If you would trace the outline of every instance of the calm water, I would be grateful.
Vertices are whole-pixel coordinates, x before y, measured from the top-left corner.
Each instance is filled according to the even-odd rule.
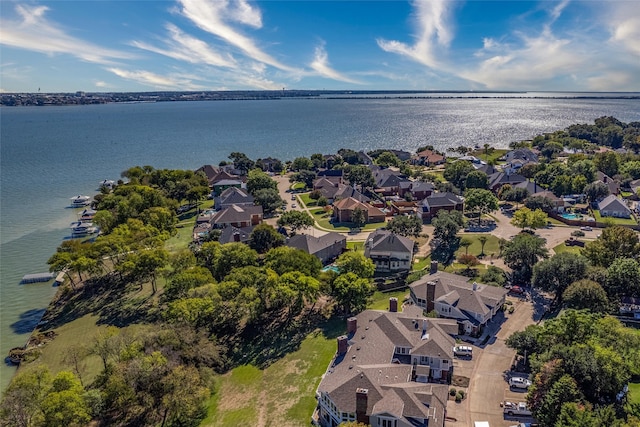
[[[68,224],[75,219],[75,210],[65,208],[73,195],[94,193],[100,180],[119,178],[122,170],[135,165],[151,165],[157,168],[197,168],[205,163],[217,164],[233,151],[242,151],[254,159],[271,155],[284,160],[316,152],[331,153],[343,147],[366,150],[385,147],[414,151],[420,145],[431,144],[443,150],[450,146],[484,144],[505,147],[509,142],[529,138],[539,133],[562,129],[573,123],[592,123],[597,116],[612,115],[626,122],[640,120],[640,100],[606,99],[549,99],[504,98],[499,98],[353,99],[299,99],[264,101],[197,102],[84,106],[2,108],[0,112],[0,353],[3,359],[10,348],[24,344],[31,330],[55,292],[50,284],[18,285],[23,274],[47,271],[46,261],[68,232]],[[0,389],[4,389],[14,370],[3,365],[0,369]]]

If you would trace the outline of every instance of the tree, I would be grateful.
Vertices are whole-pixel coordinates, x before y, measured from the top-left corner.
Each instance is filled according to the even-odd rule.
[[[368,279],[360,278],[354,273],[349,272],[344,274],[340,274],[334,281],[332,287],[332,295],[335,299],[337,304],[341,306],[345,313],[350,313],[359,312],[365,309],[369,298],[373,294],[374,290]]]
[[[481,247],[481,251],[480,256],[484,256],[484,249],[485,245],[488,240],[488,237],[484,235],[480,235],[478,238],[479,243],[480,241]]]
[[[543,227],[547,225],[548,219],[547,214],[541,210],[537,209],[533,211],[526,207],[523,207],[515,212],[511,221],[511,225],[512,224],[523,229],[528,228],[534,229]]]
[[[566,252],[557,254],[550,258],[542,261],[533,267],[533,272],[532,285],[545,291],[554,292],[556,301],[561,305],[563,294],[568,286],[573,282],[577,280],[583,279],[586,275],[588,264],[587,259],[581,255],[569,252]]]
[[[634,259],[630,258],[616,258],[607,269],[605,287],[607,294],[614,300],[622,296],[640,297],[640,263]]]
[[[251,233],[249,246],[253,249],[262,254],[267,252],[274,247],[282,246],[284,244],[285,240],[283,235],[277,232],[273,226],[263,223],[256,226]]]
[[[374,187],[375,181],[373,175],[371,171],[367,166],[363,165],[354,165],[349,167],[346,171],[346,178],[350,184],[355,187],[355,186],[359,185],[362,193],[365,187]]]
[[[298,157],[293,160],[292,166],[291,164],[291,169],[295,171],[310,170],[314,169],[314,163],[309,158],[305,157]]]
[[[232,242],[219,246],[219,253],[215,261],[213,275],[218,280],[222,280],[234,269],[250,266],[258,266],[258,256],[257,252],[241,242]]]
[[[462,238],[461,238],[459,242],[459,246],[465,248],[465,255],[468,255],[468,249],[472,244],[473,243],[471,239],[464,237]]]
[[[482,274],[480,278],[481,282],[489,285],[493,285],[502,287],[506,282],[506,278],[503,270],[493,265],[489,265],[486,272]]]
[[[335,263],[341,274],[352,273],[361,278],[372,278],[375,272],[375,266],[371,259],[367,258],[360,252],[350,251],[342,254],[338,257]]]
[[[51,385],[52,380],[51,375],[45,366],[40,365],[33,370],[20,370],[11,381],[4,393],[0,405],[0,426],[5,427],[30,427],[36,425],[41,424],[42,420],[41,407],[42,402]]]
[[[313,188],[313,183],[316,178],[316,173],[310,170],[302,170],[291,175],[290,182],[300,182],[304,184],[306,188]]]
[[[509,190],[502,193],[502,200],[516,203],[516,207],[520,203],[524,201],[529,195],[529,191],[525,188],[518,187],[514,187]]]
[[[562,299],[568,308],[579,309],[587,309],[595,313],[605,313],[609,311],[610,307],[610,303],[607,297],[607,294],[599,283],[586,279],[582,279],[574,282],[567,287],[562,296]]]
[[[168,261],[169,255],[166,249],[156,248],[154,249],[138,251],[130,254],[124,264],[125,270],[129,272],[134,280],[139,282],[142,285],[145,281],[149,280],[152,286],[153,293],[157,293],[156,278],[156,274],[157,270],[166,265]]]
[[[605,228],[597,239],[586,244],[583,250],[583,255],[589,260],[592,265],[597,266],[608,267],[618,258],[637,258],[640,254],[640,242],[637,233],[628,228],[620,226],[614,226]]]
[[[246,154],[239,152],[233,152],[227,157],[233,161],[234,167],[239,170],[244,174],[253,169],[256,164],[246,156]]]
[[[402,215],[394,217],[391,221],[389,221],[386,226],[386,229],[392,232],[403,236],[407,236],[418,237],[422,231],[422,220],[418,216],[414,215]]]
[[[43,413],[44,425],[54,427],[67,427],[71,425],[84,425],[90,421],[89,409],[83,397],[83,387],[73,373],[65,371],[60,371],[53,380],[51,390],[45,397],[42,402],[41,407]]]
[[[382,167],[399,166],[401,162],[396,155],[388,151],[384,151],[379,155],[375,161],[376,164]]]
[[[524,202],[525,207],[531,210],[535,210],[539,209],[545,212],[549,212],[555,209],[555,205],[553,201],[547,197],[543,196],[537,196],[533,195],[535,196],[528,197]]]
[[[582,394],[578,388],[575,380],[570,375],[564,375],[550,386],[549,391],[543,399],[539,407],[532,408],[535,418],[544,426],[551,427],[555,425],[556,420],[560,413],[563,405],[568,402],[574,402],[578,403],[582,402],[583,398]]]
[[[443,175],[446,180],[450,182],[458,188],[464,191],[467,176],[471,173],[475,171],[473,164],[468,161],[458,160],[453,162],[446,165]]]
[[[594,157],[594,163],[597,169],[601,171],[610,177],[612,177],[618,173],[619,165],[619,157],[617,153],[613,151],[607,151],[602,153],[597,153]]]
[[[281,215],[277,222],[278,225],[282,227],[289,227],[294,234],[298,229],[305,229],[314,225],[314,221],[312,217],[305,212],[301,211],[287,211]]]
[[[357,207],[352,210],[351,220],[355,227],[359,228],[365,225],[367,219],[365,211],[361,208]]]
[[[184,271],[180,271],[170,276],[164,289],[163,297],[168,301],[187,297],[190,290],[201,286],[207,284],[215,282],[210,270],[204,267],[198,266],[200,267],[193,267]]]
[[[588,200],[593,203],[609,195],[609,190],[607,185],[601,181],[596,181],[586,185],[583,190],[586,195]]]
[[[284,202],[280,196],[278,191],[274,189],[269,189],[266,188],[258,190],[254,193],[255,203],[262,206],[265,215],[273,214]]]
[[[518,281],[524,283],[528,283],[531,279],[533,272],[533,267],[539,260],[548,256],[548,252],[545,246],[545,240],[537,236],[534,236],[527,233],[520,233],[514,237],[511,241],[506,244],[503,253],[503,257],[506,265],[510,267],[514,272],[514,278]]]
[[[470,272],[472,268],[480,264],[479,260],[473,255],[465,254],[461,254],[463,255],[458,256],[458,262],[461,264],[466,266],[466,273]]]
[[[247,191],[251,194],[255,196],[259,190],[268,189],[275,190],[277,193],[277,182],[271,178],[268,174],[259,169],[253,169],[249,171],[247,178]]]
[[[473,189],[470,189],[465,192],[465,201],[464,206],[467,211],[476,212],[478,213],[478,223],[479,225],[483,214],[489,213],[498,209],[498,200],[491,191],[477,188]]]
[[[431,243],[433,250],[432,258],[446,264],[450,263],[453,258],[455,252],[459,246],[460,239],[457,234],[464,224],[464,220],[460,211],[455,211],[448,212],[444,210],[440,210],[432,221],[434,228],[433,238]]]
[[[302,250],[285,246],[281,246],[272,249],[267,252],[264,261],[265,267],[270,268],[280,275],[293,271],[298,271],[306,275],[314,278],[318,277],[322,266],[321,262],[317,257]]]
[[[475,170],[467,175],[465,182],[465,188],[469,189],[472,188],[488,189],[488,178],[487,174],[481,171]]]

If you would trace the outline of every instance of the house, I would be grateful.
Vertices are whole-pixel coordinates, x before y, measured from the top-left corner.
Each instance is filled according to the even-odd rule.
[[[488,176],[493,174],[497,172],[497,170],[494,165],[488,164],[483,164],[477,165],[479,164],[473,164],[473,165],[477,171],[485,172],[484,173]]]
[[[447,272],[437,271],[437,264],[432,265],[431,274],[425,276],[410,285],[410,292],[411,298],[415,305],[424,309],[428,312],[436,311],[440,317],[456,319],[460,327],[460,331],[466,334],[475,335],[479,334],[484,326],[500,311],[504,303],[508,290],[501,288],[478,283],[468,283],[465,277]]]
[[[262,222],[263,216],[262,206],[241,206],[233,205],[217,212],[216,212],[211,219],[212,225],[217,228],[223,228],[228,226],[232,226],[240,228],[245,227],[254,226]]]
[[[518,148],[520,149],[515,149],[508,152],[504,155],[505,160],[508,164],[515,160],[520,160],[525,162],[523,163],[538,163],[539,159],[538,155],[531,150],[526,148]]]
[[[283,170],[283,165],[281,161],[276,158],[269,157],[262,159],[256,159],[256,165],[260,167],[263,171],[268,172],[279,172]]]
[[[216,181],[210,185],[212,185],[212,194],[214,197],[222,194],[223,191],[229,188],[234,187],[239,188],[243,188],[245,185],[241,180],[237,179],[223,179]]]
[[[449,319],[427,319],[422,316],[422,310],[414,306],[405,306],[403,312],[397,312],[397,299],[391,298],[389,312],[369,310],[347,320],[347,335],[337,337],[337,351],[316,391],[318,423],[324,427],[335,427],[342,422],[357,421],[373,426],[389,426],[412,427],[417,426],[444,427],[446,412],[448,384],[453,372],[453,347],[456,341],[451,337],[458,332],[456,322]]]
[[[507,171],[505,172],[497,172],[488,176],[489,184],[489,189],[496,193],[497,193],[502,186],[506,184],[515,185],[523,182],[527,180],[524,176]]]
[[[317,237],[306,234],[296,234],[288,238],[286,245],[293,248],[300,249],[319,258],[322,263],[326,264],[341,255],[346,249],[346,236],[339,233],[330,232],[322,236]]]
[[[545,190],[542,186],[538,185],[536,181],[525,180],[525,181],[512,185],[512,188],[523,188],[527,190],[529,194],[529,196],[532,196],[537,193]]]
[[[329,155],[323,155],[323,166],[327,168],[327,169],[331,169],[337,164],[338,160],[339,160],[337,156],[332,154],[327,154]]]
[[[634,195],[636,195],[640,194],[640,179],[638,179],[631,181],[629,184],[631,191]]]
[[[254,205],[254,197],[248,193],[248,191],[244,189],[236,187],[230,187],[222,191],[220,195],[214,198],[214,206],[217,211],[221,210],[229,207],[234,204],[238,206],[250,206]]]
[[[553,192],[546,190],[542,190],[544,191],[539,191],[531,195],[541,197],[548,199],[552,203],[555,208],[556,212],[563,212],[564,210],[565,203],[564,199],[557,197]]]
[[[631,218],[631,211],[623,201],[613,194],[611,194],[598,202],[598,209],[602,217]]]
[[[432,150],[426,149],[420,152],[419,152],[413,157],[412,162],[414,164],[427,166],[428,167],[437,165],[444,164],[446,160],[445,156],[442,155]]]
[[[384,150],[393,154],[401,161],[406,161],[410,159],[412,155],[410,154],[412,153],[403,150],[389,149],[388,150]]]
[[[413,200],[422,200],[431,195],[435,191],[435,187],[433,183],[421,181],[405,181],[400,183],[400,191],[398,195],[401,197],[405,197],[406,193],[410,193]]]
[[[382,210],[367,203],[364,203],[352,197],[347,197],[349,198],[339,200],[333,204],[333,217],[338,222],[352,222],[352,215],[354,210],[358,208],[364,211],[365,215],[365,222],[370,223],[381,222],[385,221],[386,215]]]
[[[249,243],[251,239],[251,233],[256,226],[237,227],[230,225],[222,229],[218,242],[221,244],[224,244],[234,242]]]
[[[194,171],[197,173],[200,172],[204,174],[206,177],[209,183],[211,183],[211,180],[216,177],[220,170],[219,168],[209,164],[208,165],[204,165]]]
[[[402,182],[409,182],[408,178],[400,172],[390,168],[383,169],[376,167],[372,167],[372,172],[375,182],[376,192],[385,195],[396,195],[400,193],[400,186]]]
[[[434,193],[424,199],[420,204],[422,220],[428,222],[430,222],[437,214],[441,210],[445,210],[450,211],[454,210],[463,211],[464,204],[464,200],[460,197],[450,192],[445,192],[443,193]]]
[[[323,177],[318,179],[314,183],[314,190],[318,190],[327,200],[331,204],[338,200],[351,197],[364,203],[368,203],[371,199],[364,195],[350,185],[334,182],[331,181]]]
[[[386,230],[377,229],[369,235],[365,243],[365,257],[370,258],[376,266],[376,273],[391,273],[404,272],[410,270],[413,256],[414,241],[407,237],[395,234],[390,231]]]
[[[617,195],[620,194],[620,183],[616,180],[613,179],[601,171],[596,171],[596,181],[601,181],[608,187],[610,195],[611,194]]]

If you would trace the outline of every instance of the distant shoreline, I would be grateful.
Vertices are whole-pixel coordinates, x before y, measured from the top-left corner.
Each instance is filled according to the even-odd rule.
[[[0,106],[41,106],[88,105],[119,103],[144,103],[190,101],[223,101],[256,100],[311,99],[475,99],[634,99],[640,99],[640,92],[565,92],[551,91],[547,92],[525,91],[350,91],[298,90],[281,90],[277,91],[219,91],[185,92],[87,92],[80,91],[75,93],[0,93]]]

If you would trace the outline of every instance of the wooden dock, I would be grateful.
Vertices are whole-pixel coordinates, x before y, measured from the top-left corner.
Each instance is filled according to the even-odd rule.
[[[35,274],[30,274],[24,275],[21,281],[20,280],[20,284],[25,284],[41,282],[47,282],[51,280],[55,277],[55,274],[51,273],[37,273]]]

